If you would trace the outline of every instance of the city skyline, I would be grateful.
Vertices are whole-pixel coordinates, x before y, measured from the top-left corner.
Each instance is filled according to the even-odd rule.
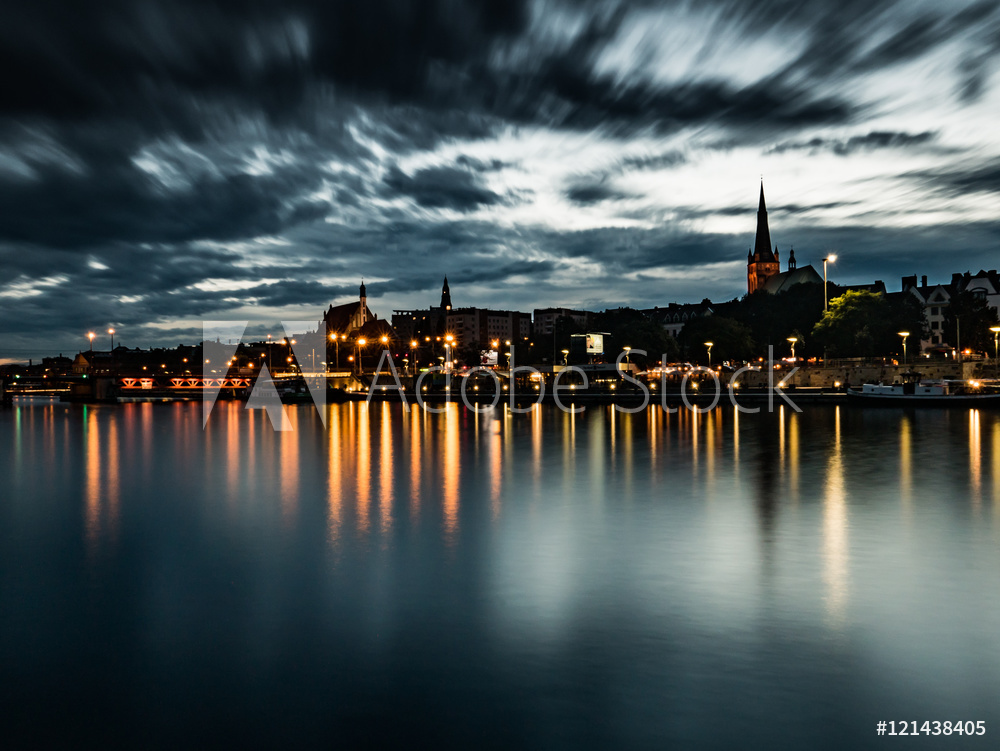
[[[0,304],[17,327],[0,335],[0,357],[16,359],[87,348],[86,331],[118,327],[125,345],[169,345],[196,340],[202,319],[296,319],[354,298],[362,275],[377,314],[432,305],[445,274],[455,290],[455,304],[521,310],[559,305],[587,309],[732,299],[746,292],[746,249],[753,243],[758,186],[763,172],[773,242],[805,265],[838,253],[831,280],[852,285],[882,279],[891,290],[910,273],[946,283],[952,273],[996,268],[1000,138],[995,132],[998,4],[868,3],[712,4],[658,10],[631,4],[486,3],[428,4],[415,19],[396,3],[376,3],[368,9],[304,3],[240,11],[143,3],[108,7],[104,15],[20,8],[1,32],[9,64],[0,78],[0,193],[6,209],[0,221]]]

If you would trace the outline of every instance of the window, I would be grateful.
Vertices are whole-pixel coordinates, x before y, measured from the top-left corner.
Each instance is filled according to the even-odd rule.
[[[931,308],[931,314],[934,315],[939,315],[940,313],[940,307],[936,306],[935,306]]]
[[[940,328],[940,322],[938,321],[932,321],[931,324],[931,328],[936,330]]]

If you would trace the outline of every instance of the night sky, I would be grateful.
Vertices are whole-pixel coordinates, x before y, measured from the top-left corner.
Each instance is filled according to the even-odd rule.
[[[202,319],[252,319],[255,332],[276,331],[278,319],[318,319],[325,306],[355,299],[363,275],[373,311],[388,318],[393,309],[437,304],[442,276],[449,275],[454,303],[526,310],[559,304],[590,309],[730,299],[744,294],[746,253],[753,240],[760,177],[764,178],[772,236],[785,260],[792,245],[801,266],[838,252],[832,278],[848,284],[883,279],[892,291],[907,273],[947,282],[952,272],[997,267],[1000,259],[1000,2],[806,0],[802,2],[519,2],[515,0],[259,2],[122,0],[99,3],[3,2],[0,34],[0,359],[23,359],[87,348],[85,333],[115,327],[128,347],[198,342]]]

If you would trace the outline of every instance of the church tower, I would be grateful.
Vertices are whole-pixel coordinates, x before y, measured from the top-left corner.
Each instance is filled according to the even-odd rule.
[[[445,275],[442,291],[441,301],[439,307],[446,311],[450,311],[452,308],[452,303],[450,294],[450,290],[447,278]]]
[[[362,279],[359,291],[360,300],[359,311],[360,319],[358,325],[358,329],[366,323],[367,316],[366,287]]]
[[[747,275],[748,293],[753,293],[764,286],[769,278],[780,272],[777,245],[772,252],[763,187],[761,183],[757,221],[756,237],[753,251],[748,253]]]

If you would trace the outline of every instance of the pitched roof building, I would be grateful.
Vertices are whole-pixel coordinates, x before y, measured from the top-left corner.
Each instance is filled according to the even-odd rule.
[[[323,316],[322,324],[325,328],[328,337],[333,334],[341,335],[347,335],[362,328],[370,320],[376,319],[367,305],[366,286],[362,281],[359,291],[359,300],[337,306],[330,306]]]

